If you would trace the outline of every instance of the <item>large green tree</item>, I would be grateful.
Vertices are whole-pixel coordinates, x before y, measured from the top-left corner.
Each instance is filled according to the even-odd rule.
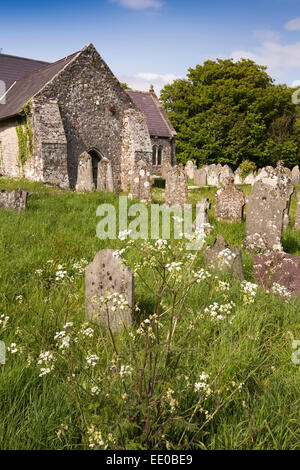
[[[268,164],[274,165],[280,159],[290,167],[299,163],[300,135],[296,117],[297,110],[291,99],[293,90],[284,85],[275,85],[273,79],[266,73],[266,67],[258,65],[254,61],[243,59],[235,63],[232,59],[225,60],[217,59],[189,69],[186,79],[179,79],[164,87],[161,93],[161,99],[177,133],[177,159],[184,164],[189,159],[195,159],[199,165],[214,163],[228,164],[235,168],[244,160],[254,161],[259,168]]]

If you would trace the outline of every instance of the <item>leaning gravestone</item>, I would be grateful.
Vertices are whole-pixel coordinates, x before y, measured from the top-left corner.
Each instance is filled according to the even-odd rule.
[[[243,192],[237,188],[234,184],[234,177],[229,177],[225,182],[224,187],[218,190],[215,196],[215,217],[219,220],[223,220],[229,222],[241,222],[243,214],[243,208],[245,204],[245,198]]]
[[[297,194],[297,204],[296,219],[295,221],[294,230],[300,231],[300,191],[297,191],[296,196]]]
[[[9,209],[16,210],[14,211],[21,212],[23,211],[27,208],[28,194],[27,192],[19,188],[9,192],[5,190],[0,191],[0,208]]]
[[[204,249],[204,253],[205,263],[207,267],[224,274],[228,272],[232,274],[233,277],[243,280],[244,278],[242,255],[240,248],[236,246],[232,249],[230,247],[222,236],[219,233],[213,246],[206,245]]]
[[[91,191],[95,190],[95,187],[93,179],[92,157],[86,152],[83,152],[80,156],[78,160],[78,169],[77,176],[76,191]]]
[[[144,160],[140,160],[136,165],[133,171],[132,176],[130,188],[130,192],[129,197],[138,199],[144,202],[151,202],[150,181],[150,167]]]
[[[282,236],[284,217],[289,206],[290,199],[294,190],[294,186],[289,176],[283,167],[278,165],[276,169],[269,167],[264,168],[257,177],[251,193],[247,199],[246,233],[243,247],[250,251],[257,252],[282,251]]]
[[[166,177],[165,196],[165,202],[166,206],[179,206],[183,208],[188,202],[188,182],[186,174],[182,165],[181,164],[174,167],[168,172]]]
[[[114,332],[120,329],[123,325],[130,326],[132,322],[132,308],[134,304],[134,278],[133,274],[114,250],[109,249],[105,249],[98,252],[95,256],[93,261],[86,267],[85,274],[85,287],[86,315],[88,319],[100,325],[109,326]]]
[[[97,185],[97,190],[99,191],[103,191],[113,193],[114,191],[113,177],[112,173],[112,169],[110,161],[107,158],[103,157],[98,164]]]
[[[300,297],[300,258],[289,254],[281,253],[273,253],[275,252],[263,255],[254,255],[254,269],[255,281],[265,289],[272,292],[279,294],[285,293],[293,297]]]

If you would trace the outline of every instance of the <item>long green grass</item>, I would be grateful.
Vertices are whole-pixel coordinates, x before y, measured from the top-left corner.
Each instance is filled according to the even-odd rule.
[[[111,342],[108,332],[91,324],[85,326],[94,328],[93,338],[86,337],[58,357],[54,371],[40,378],[38,359],[41,351],[56,351],[54,336],[68,322],[73,322],[74,336],[82,330],[85,319],[84,296],[84,274],[75,273],[72,282],[55,281],[53,267],[61,265],[71,274],[73,264],[83,259],[90,262],[98,250],[105,248],[121,249],[126,246],[126,240],[100,240],[96,235],[96,210],[99,204],[110,203],[118,208],[118,195],[99,193],[78,194],[22,180],[17,181],[0,178],[0,190],[21,187],[29,192],[28,209],[20,214],[7,210],[0,210],[0,315],[9,316],[5,329],[0,323],[0,338],[13,351],[8,351],[6,364],[0,366],[0,449],[90,449],[92,427],[100,427],[103,439],[113,449],[179,448],[218,449],[300,449],[300,366],[292,362],[292,340],[300,340],[299,301],[282,299],[258,289],[254,303],[248,304],[241,293],[240,282],[224,278],[231,286],[228,292],[217,290],[218,281],[214,277],[194,286],[185,294],[185,278],[174,289],[183,297],[172,317],[167,313],[170,300],[169,293],[158,306],[153,275],[146,262],[141,269],[142,277],[136,276],[135,300],[139,306],[131,332],[135,339],[123,332],[115,336],[115,344]],[[242,246],[246,222],[229,224],[214,220],[213,205],[208,215],[215,234],[221,233],[229,244]],[[214,302],[223,303],[235,301],[234,319],[215,324],[203,311]],[[283,234],[284,251],[300,256],[300,233],[293,231],[297,201],[293,195],[291,210],[291,226]],[[146,333],[137,333],[143,321],[157,311],[161,316],[161,336],[158,342]],[[143,242],[138,240],[123,253],[127,263],[132,269],[147,259]],[[201,401],[193,386],[204,370],[210,376],[212,393]],[[208,196],[213,204],[214,187],[190,191],[190,203]],[[243,252],[243,258],[246,280],[253,282],[253,255]],[[116,371],[121,363],[131,365],[134,373],[121,381]],[[98,354],[99,361],[91,373],[85,368],[87,354]],[[147,382],[152,377],[154,357],[158,357],[152,397],[149,401]],[[153,188],[153,202],[163,202],[163,189]],[[88,391],[95,380],[100,389],[100,395],[91,395]],[[203,268],[203,253],[198,253],[194,268]],[[133,378],[143,371],[145,383]],[[180,242],[170,241],[175,254]],[[170,341],[170,324],[175,331]],[[243,190],[247,195],[251,188],[244,186]],[[186,279],[191,274],[187,268]]]

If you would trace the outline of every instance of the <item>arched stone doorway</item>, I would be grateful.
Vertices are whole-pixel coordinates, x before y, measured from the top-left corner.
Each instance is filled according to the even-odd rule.
[[[98,164],[100,161],[102,157],[102,156],[99,150],[95,148],[92,148],[88,150],[89,155],[92,157],[92,162],[93,180],[94,184],[96,189],[97,189],[98,167]]]

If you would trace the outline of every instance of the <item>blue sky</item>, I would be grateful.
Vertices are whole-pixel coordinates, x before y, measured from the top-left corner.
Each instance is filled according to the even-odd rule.
[[[153,82],[157,91],[166,83],[177,77],[184,77],[189,67],[193,67],[207,59],[248,57],[269,67],[269,72],[279,83],[300,84],[300,0],[84,0],[51,0],[44,2],[33,0],[6,2],[0,1],[0,47],[3,53],[53,61],[63,57],[77,50],[92,42],[118,78],[134,88],[147,90]]]

